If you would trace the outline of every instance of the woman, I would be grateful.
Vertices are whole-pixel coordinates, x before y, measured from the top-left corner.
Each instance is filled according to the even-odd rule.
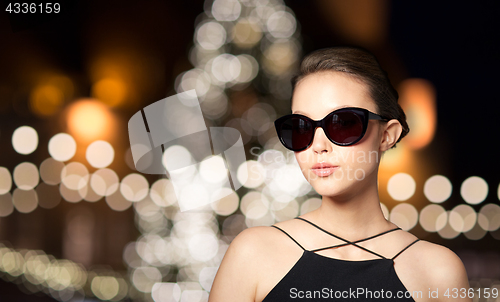
[[[233,240],[222,261],[212,286],[209,302],[312,301],[336,300],[355,301],[385,300],[398,301],[472,301],[467,276],[463,264],[457,255],[445,247],[421,240],[385,219],[380,206],[377,177],[380,159],[383,153],[396,145],[409,131],[405,115],[398,103],[398,94],[372,54],[362,49],[350,47],[336,47],[313,52],[302,60],[299,74],[292,79],[292,114],[279,118],[275,123],[278,136],[285,147],[293,151],[304,176],[322,198],[321,206],[315,210],[290,220],[279,222],[271,227],[252,227],[243,231]]]

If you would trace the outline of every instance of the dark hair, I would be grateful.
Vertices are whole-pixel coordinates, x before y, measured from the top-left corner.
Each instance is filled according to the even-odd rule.
[[[396,143],[409,133],[409,127],[406,121],[406,116],[398,102],[398,93],[391,84],[386,72],[381,67],[374,55],[368,51],[359,47],[344,46],[342,47],[334,47],[317,50],[305,56],[301,63],[299,73],[291,78],[292,90],[292,101],[295,88],[299,81],[311,74],[328,71],[335,72],[343,72],[362,81],[367,86],[370,95],[376,105],[379,114],[392,119],[396,119],[402,124],[402,132]]]

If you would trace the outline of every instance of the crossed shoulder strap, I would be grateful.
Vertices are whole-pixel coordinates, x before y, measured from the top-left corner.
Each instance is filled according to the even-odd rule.
[[[402,230],[399,227],[385,231],[381,233],[362,239],[354,241],[350,241],[333,234],[332,233],[305,219],[300,217],[295,217],[295,219],[299,219],[304,221],[308,223],[322,231],[336,238],[345,242],[344,244],[340,244],[326,247],[312,250],[308,251],[314,252],[332,248],[344,246],[348,245],[352,245],[364,250],[377,256],[383,259],[388,259],[381,255],[356,244],[363,241],[369,240],[396,230]],[[271,226],[280,230],[296,243],[298,246],[304,250],[307,250],[301,245],[291,236],[286,232],[280,228],[274,225]],[[389,259],[394,260],[398,256],[404,251],[420,239],[417,239],[404,248],[393,257]]]

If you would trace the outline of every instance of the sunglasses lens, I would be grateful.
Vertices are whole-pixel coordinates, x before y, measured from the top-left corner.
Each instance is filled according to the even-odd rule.
[[[330,119],[327,123],[327,130],[330,137],[338,144],[343,145],[347,145],[351,144],[357,140],[362,136],[363,132],[363,120],[361,115],[351,111],[346,111],[344,112],[339,112],[332,115]]]
[[[346,109],[341,109],[326,117],[325,124],[325,130],[327,134],[334,143],[338,145],[347,146],[356,143],[363,135],[366,128],[366,112],[362,110]],[[314,134],[313,125],[310,120],[297,116],[290,116],[285,119],[280,121],[280,125],[278,131],[280,139],[286,148],[295,151],[301,151],[308,147],[312,140]]]
[[[304,119],[297,117],[291,117],[282,123],[279,133],[280,133],[282,141],[286,147],[292,150],[298,150],[303,149],[308,146],[311,141],[312,135],[313,135],[312,126],[310,122]]]

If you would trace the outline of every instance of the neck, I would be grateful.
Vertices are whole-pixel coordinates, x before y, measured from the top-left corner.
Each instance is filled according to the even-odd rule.
[[[310,213],[322,227],[343,238],[355,240],[373,235],[395,227],[395,225],[385,219],[380,204],[378,193],[377,181],[371,181],[368,185],[354,193],[335,196],[323,196],[321,206],[315,211]]]

